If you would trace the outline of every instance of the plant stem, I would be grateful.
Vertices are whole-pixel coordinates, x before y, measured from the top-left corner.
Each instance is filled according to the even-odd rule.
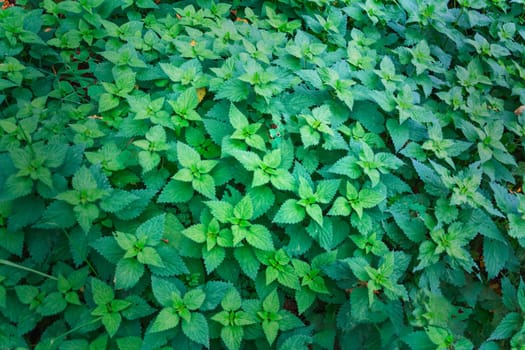
[[[80,329],[93,323],[97,322],[102,319],[102,316],[99,317],[94,319],[80,325],[56,337],[55,340],[67,336],[67,335],[76,331]]]
[[[48,274],[41,272],[25,266],[9,261],[4,259],[0,259],[0,264],[24,270],[38,274],[42,276],[53,280],[57,280],[57,278]]]

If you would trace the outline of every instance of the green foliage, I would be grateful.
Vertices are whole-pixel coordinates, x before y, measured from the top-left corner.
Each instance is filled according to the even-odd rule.
[[[247,2],[122,0],[38,1],[5,2],[0,14],[0,348],[11,349],[277,349],[524,349],[525,265],[525,111],[525,17],[523,1],[440,1],[420,0],[376,1],[281,0],[270,2]]]

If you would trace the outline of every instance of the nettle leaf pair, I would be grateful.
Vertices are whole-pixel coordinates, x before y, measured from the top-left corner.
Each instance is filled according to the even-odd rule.
[[[311,264],[294,258],[292,261],[293,268],[298,277],[301,278],[301,287],[295,291],[295,299],[297,303],[299,313],[301,314],[311,307],[318,297],[317,294],[322,295],[330,295],[331,293],[326,284],[325,279],[322,275],[322,269],[336,261],[337,251],[333,251],[317,255],[311,262]]]
[[[364,186],[362,189],[358,190],[350,182],[346,182],[346,193],[344,197],[342,196],[336,198],[332,207],[328,213],[328,215],[334,215],[349,216],[353,209],[360,219],[363,215],[363,209],[373,208],[381,203],[385,200],[387,195],[386,186],[380,184],[372,188]]]
[[[476,234],[473,230],[466,229],[463,224],[454,221],[447,229],[437,226],[430,231],[431,241],[426,241],[421,244],[419,257],[420,263],[414,270],[420,270],[438,262],[442,253],[446,252],[445,258],[453,268],[456,264],[468,272],[472,271],[475,264],[470,254],[465,247]]]
[[[115,293],[113,289],[103,282],[95,278],[91,279],[91,288],[93,300],[97,306],[91,313],[94,316],[98,316],[110,337],[114,336],[120,327],[122,320],[122,312],[131,306],[132,302],[125,300],[115,298]]]
[[[381,259],[379,267],[375,268],[371,266],[369,261],[362,257],[349,258],[345,260],[348,264],[353,273],[360,281],[365,282],[368,293],[369,306],[373,303],[377,292],[383,291],[389,299],[394,300],[401,298],[408,301],[408,292],[405,286],[398,283],[398,279],[400,279],[407,268],[409,261],[406,254],[399,252],[390,252]]]
[[[193,196],[194,190],[210,199],[216,199],[216,185],[213,170],[218,163],[218,160],[213,160],[201,159],[201,155],[192,147],[181,142],[177,142],[176,148],[177,154],[177,158],[181,167],[172,177],[172,179],[165,187],[159,197],[159,202],[164,203],[177,203],[189,201]]]
[[[162,214],[148,220],[137,227],[135,233],[127,233],[118,231],[114,233],[113,237],[103,237],[95,241],[92,245],[98,251],[108,260],[116,265],[115,278],[115,284],[116,288],[130,288],[134,286],[144,274],[147,266],[152,273],[161,276],[172,276],[187,272],[187,268],[175,249],[169,245],[164,237],[165,225],[167,224],[166,215]]]
[[[42,316],[47,316],[56,315],[64,311],[69,305],[82,306],[79,294],[84,285],[88,275],[87,269],[83,268],[72,272],[66,275],[59,274],[56,280],[49,280],[39,288],[35,286],[22,284],[15,286],[14,290],[19,301],[23,304],[28,305],[29,309],[35,311]]]
[[[4,192],[1,197],[6,200],[10,200],[27,195],[33,191],[35,183],[37,186],[37,191],[46,193],[50,190],[54,190],[56,185],[57,177],[53,178],[52,170],[54,171],[62,165],[66,157],[68,146],[63,144],[59,144],[39,142],[35,142],[22,148],[14,148],[9,150],[13,173],[6,179],[4,186]]]
[[[380,183],[381,178],[381,174],[387,174],[399,168],[404,165],[404,162],[392,154],[385,152],[380,152],[374,153],[373,149],[365,142],[360,140],[357,142],[352,144],[352,149],[347,156],[344,157],[337,161],[329,170],[331,172],[336,174],[348,176],[351,179],[358,179],[363,173],[371,180],[371,187],[374,187]]]
[[[108,197],[111,192],[111,188],[107,182],[107,180],[101,172],[99,167],[94,167],[90,168],[82,167],[74,175],[72,181],[73,189],[61,193],[56,196],[56,199],[63,201],[71,205],[78,223],[86,233],[90,230],[92,223],[100,216],[100,210],[97,204],[98,201]],[[104,201],[102,201],[100,206],[105,206]]]
[[[295,187],[295,179],[287,170],[286,164],[283,164],[281,154],[281,149],[275,149],[265,154],[262,160],[257,153],[246,151],[232,151],[231,154],[249,171],[253,172],[253,178],[251,186],[256,187],[271,183],[276,189],[286,191],[292,191]]]
[[[229,225],[233,239],[233,247],[238,246],[244,239],[250,245],[258,249],[269,251],[274,250],[274,245],[271,233],[266,226],[259,224],[254,224],[251,222],[255,217],[254,206],[250,195],[246,195],[237,203],[233,205],[225,201],[209,201],[204,203],[209,207],[214,218],[221,223]]]
[[[300,114],[298,117],[298,123],[301,140],[305,148],[307,148],[318,145],[323,141],[322,147],[326,149],[348,149],[348,148],[339,132],[333,124],[335,124],[333,120],[333,113],[329,105],[324,105],[312,109],[311,114]]]
[[[157,315],[148,328],[147,332],[154,333],[172,329],[181,324],[181,328],[183,332],[188,338],[197,343],[209,347],[209,334],[208,323],[204,315],[198,311],[203,305],[206,298],[206,294],[204,290],[200,288],[196,288],[182,293],[174,283],[158,278],[153,278],[151,283],[153,293],[155,298],[162,307]]]
[[[316,222],[319,226],[323,226],[323,210],[321,205],[330,203],[339,187],[340,180],[321,180],[317,182],[316,186],[312,183],[303,177],[299,177],[297,193],[301,199],[287,199],[280,207],[273,220],[275,223],[294,224],[303,221],[307,215]]]
[[[182,231],[183,236],[184,235],[194,242],[202,245],[201,251],[207,273],[210,273],[216,269],[223,261],[226,255],[226,248],[233,247],[233,236],[231,228],[221,228],[220,222],[207,211],[203,211],[200,219],[200,223],[191,226]]]
[[[220,304],[223,310],[211,317],[212,320],[221,324],[220,337],[229,350],[236,350],[240,349],[242,341],[244,337],[244,327],[250,325],[257,323],[257,319],[245,311],[243,307],[243,301],[239,293],[235,288],[230,288],[222,300]]]

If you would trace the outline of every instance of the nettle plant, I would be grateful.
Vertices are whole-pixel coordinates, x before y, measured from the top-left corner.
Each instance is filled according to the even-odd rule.
[[[525,175],[525,49],[524,2],[520,0],[277,1],[220,3],[210,0],[175,2],[144,0],[19,1],[3,5],[0,22],[0,348],[11,349],[274,349],[525,349],[525,196],[522,189]]]

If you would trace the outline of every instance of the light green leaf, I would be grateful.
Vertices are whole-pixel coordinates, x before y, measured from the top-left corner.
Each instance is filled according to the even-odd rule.
[[[259,166],[262,162],[260,158],[256,153],[247,151],[235,150],[237,151],[231,152],[232,156],[238,160],[243,166],[246,170],[251,171],[253,171],[259,168]]]
[[[266,269],[265,274],[266,283],[267,287],[269,285],[276,280],[279,276],[279,270],[278,270],[272,266],[268,266]]]
[[[321,203],[329,203],[332,199],[336,193],[339,187],[340,181],[339,179],[335,180],[322,180],[317,183],[316,193],[317,201]]]
[[[101,113],[108,111],[118,106],[119,104],[119,98],[108,93],[104,93],[100,95],[98,112]]]
[[[263,331],[269,344],[272,345],[275,340],[278,334],[279,328],[279,323],[276,321],[263,320],[262,325]]]
[[[73,208],[74,213],[77,220],[79,224],[86,233],[88,233],[94,220],[98,218],[99,214],[99,210],[97,206],[93,204],[89,203],[84,205],[78,205]]]
[[[298,290],[302,288],[300,284],[299,279],[292,266],[288,265],[287,265],[280,271],[279,272],[277,278],[278,282],[283,285],[292,289]]]
[[[77,171],[73,177],[72,181],[72,185],[74,189],[80,191],[84,190],[97,189],[97,183],[91,171],[84,166]]]
[[[174,296],[178,296],[180,300],[180,293],[176,285],[164,279],[153,276],[151,280],[152,291],[155,298],[161,305],[166,306],[171,306],[173,301]]]
[[[123,288],[125,289],[133,287],[137,283],[144,273],[144,265],[132,258],[128,259],[121,259],[117,264],[115,275],[115,286],[120,289]]]
[[[299,315],[305,312],[313,303],[315,301],[316,297],[315,293],[307,288],[304,287],[297,290],[296,290],[295,294],[295,298],[298,308]]]
[[[203,314],[199,313],[192,313],[189,321],[182,319],[182,331],[188,338],[197,343],[204,345],[205,347],[209,347],[209,337],[208,324]]]
[[[161,214],[151,218],[144,222],[138,227],[136,231],[136,235],[138,239],[147,238],[146,243],[147,245],[154,246],[158,245],[164,233],[164,228],[166,216],[165,214]]]
[[[335,215],[346,216],[350,215],[352,208],[350,204],[346,198],[342,197],[338,197],[334,202],[334,203],[332,207],[328,213],[328,215]]]
[[[206,235],[207,231],[205,226],[202,224],[197,224],[189,227],[182,231],[182,235],[183,234],[190,239],[197,243],[203,243],[205,242],[207,237]]]
[[[183,296],[183,301],[186,307],[190,310],[197,310],[203,303],[206,297],[205,292],[201,289],[194,289],[189,291]]]
[[[234,216],[238,219],[242,219],[247,220],[251,219],[253,215],[253,206],[252,201],[249,195],[248,195],[244,197],[234,206],[233,212]]]
[[[143,169],[144,173],[148,172],[152,170],[159,164],[161,159],[159,155],[156,153],[151,152],[147,151],[140,151],[138,154],[138,159],[139,163]]]
[[[357,163],[357,159],[352,156],[347,156],[338,160],[329,170],[331,172],[336,174],[343,175],[347,176],[352,179],[357,179],[362,173],[361,169]]]
[[[275,174],[270,177],[271,184],[277,189],[279,190],[286,191],[291,191],[294,189],[295,185],[295,180],[293,176],[287,171],[284,169],[276,169]]]
[[[107,313],[102,316],[102,320],[101,320],[109,336],[112,337],[115,335],[119,328],[121,323],[122,319],[121,315],[118,313]]]
[[[145,264],[160,267],[165,267],[165,266],[160,256],[154,248],[150,247],[144,247],[137,255],[137,259],[141,264]]]
[[[228,326],[230,323],[230,313],[224,310],[216,314],[211,317],[211,319],[217,322],[218,322],[224,326]]]
[[[249,136],[245,139],[246,144],[249,146],[262,151],[265,151],[266,148],[264,139],[259,135],[258,134],[254,134]]]
[[[321,207],[317,204],[306,205],[306,213],[316,222],[321,226],[323,226],[323,215]]]
[[[214,271],[224,260],[226,255],[226,252],[224,248],[219,246],[215,246],[212,250],[206,250],[203,246],[203,255],[205,267],[207,272],[210,273]]]
[[[133,235],[117,231],[117,232],[114,233],[114,237],[119,246],[124,250],[129,250],[133,248],[135,244],[137,238]]]
[[[172,179],[183,182],[192,182],[192,181],[194,178],[193,172],[188,168],[183,168],[178,171],[173,175]]]
[[[264,185],[274,178],[275,177],[271,177],[261,169],[255,169],[254,172],[252,184],[252,187],[256,187]]]
[[[237,310],[241,307],[242,301],[241,297],[239,293],[236,288],[232,287],[228,291],[225,295],[221,303],[222,308],[227,311],[233,311]]]
[[[164,307],[159,313],[155,319],[149,331],[151,333],[159,332],[174,328],[179,324],[180,319],[176,311],[173,307]]]
[[[206,197],[210,199],[214,199],[216,191],[215,190],[215,183],[214,179],[211,175],[205,174],[204,174],[197,178],[194,178],[192,182],[192,187],[198,192],[202,194]]]
[[[55,315],[63,311],[67,307],[67,303],[63,296],[61,292],[52,292],[46,296],[42,303],[37,310],[42,316],[48,316]]]
[[[233,213],[234,209],[232,205],[226,202],[222,201],[208,201],[204,203],[211,209],[212,215],[220,222],[227,223],[234,217]]]
[[[251,226],[248,230],[246,234],[246,239],[249,244],[256,248],[267,251],[270,251],[274,249],[274,247],[271,233],[269,231],[265,226],[256,224]]]
[[[521,239],[525,238],[525,219],[524,219],[519,215],[512,213],[508,215],[509,223],[510,226],[509,233],[510,236],[516,238]]]
[[[277,313],[279,310],[280,306],[278,294],[276,289],[275,289],[266,296],[266,297],[263,301],[263,310],[269,312],[273,313]]]
[[[200,162],[201,158],[199,154],[196,150],[189,146],[179,141],[176,146],[177,152],[177,158],[179,162],[183,167],[190,168],[197,165],[198,162]]]
[[[366,208],[371,208],[377,205],[386,199],[386,190],[382,190],[385,188],[377,188],[380,186],[376,186],[376,187],[372,189],[366,188],[362,189],[359,193],[359,197],[358,202],[361,207]]]
[[[236,129],[242,129],[249,125],[249,122],[245,115],[232,103],[230,104],[229,115],[229,119],[232,126]]]
[[[287,199],[282,205],[274,217],[273,222],[280,223],[288,224],[292,224],[300,222],[305,218],[306,212],[304,208],[298,204],[298,201],[294,199]]]
[[[244,334],[243,328],[239,326],[232,326],[228,325],[221,329],[221,338],[228,349],[229,350],[239,350],[241,345]]]
[[[319,144],[320,140],[320,134],[308,125],[303,125],[300,129],[300,134],[302,142],[305,148],[307,148]]]

